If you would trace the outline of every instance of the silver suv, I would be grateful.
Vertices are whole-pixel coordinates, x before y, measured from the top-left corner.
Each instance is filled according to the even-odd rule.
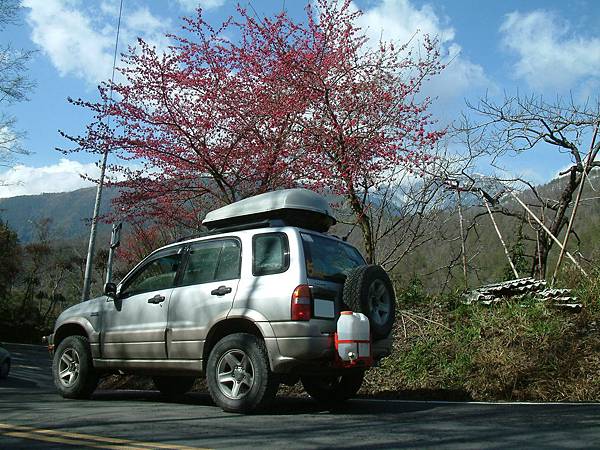
[[[317,400],[325,402],[342,401],[355,395],[359,389],[369,363],[341,364],[336,355],[334,339],[337,320],[342,310],[361,311],[369,317],[373,336],[372,355],[374,363],[390,353],[395,301],[393,288],[385,272],[378,266],[368,266],[357,249],[340,239],[323,232],[336,222],[325,199],[308,190],[292,189],[259,195],[209,213],[203,223],[211,230],[204,235],[172,244],[157,250],[144,259],[118,285],[106,284],[104,296],[73,306],[60,315],[48,343],[54,351],[53,370],[56,387],[65,398],[90,397],[102,374],[121,372],[151,375],[157,388],[165,395],[180,395],[190,390],[197,376],[205,376],[212,399],[227,412],[247,412],[266,405],[275,395],[280,383],[293,384],[301,380],[307,392]]]

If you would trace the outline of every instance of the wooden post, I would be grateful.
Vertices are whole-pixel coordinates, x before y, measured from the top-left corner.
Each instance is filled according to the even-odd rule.
[[[551,286],[554,285],[567,245],[573,225],[576,214],[580,201],[584,186],[587,173],[592,164],[593,149],[597,135],[598,129],[598,122],[595,127],[590,147],[590,151],[584,167],[575,201],[569,221],[563,243],[551,281]]]
[[[521,201],[515,193],[511,189],[510,193],[515,199],[542,228],[557,245],[562,249],[564,248],[562,244],[552,233],[538,217],[529,209],[525,203]],[[569,252],[565,250],[565,254],[584,275],[588,277],[586,272]]]
[[[507,247],[494,218],[487,201],[484,197],[483,200],[486,207],[488,213],[490,217],[503,248],[511,268],[514,274],[516,279],[518,279],[519,275],[513,263],[509,252]]]
[[[536,234],[536,240],[537,260],[538,274],[536,275],[539,275],[541,280],[544,277],[541,269],[542,269],[541,249],[540,238],[540,228],[536,228],[535,230]],[[531,221],[531,218],[529,218],[529,221]]]

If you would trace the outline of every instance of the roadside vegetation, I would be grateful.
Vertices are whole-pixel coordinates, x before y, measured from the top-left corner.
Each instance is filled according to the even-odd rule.
[[[548,304],[528,298],[508,301],[492,306],[462,304],[460,292],[438,296],[425,294],[419,287],[412,286],[400,293],[395,331],[394,351],[391,356],[383,360],[380,367],[371,371],[363,388],[364,393],[402,398],[473,400],[594,401],[600,397],[600,266],[597,266],[591,280],[576,283],[576,294],[583,307],[580,312],[560,310]]]
[[[51,333],[56,319],[63,310],[80,301],[85,264],[86,244],[83,239],[66,239],[62,236],[57,236],[53,220],[48,217],[34,222],[35,236],[33,240],[28,242],[20,242],[18,234],[0,219],[0,340],[39,344],[44,335]],[[99,249],[96,253],[96,264],[93,276],[95,294],[100,295],[106,271],[107,249]],[[122,276],[124,270],[129,270],[127,264],[120,261],[115,268],[117,276]]]

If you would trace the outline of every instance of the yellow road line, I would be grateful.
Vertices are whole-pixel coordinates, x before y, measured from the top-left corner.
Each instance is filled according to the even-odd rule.
[[[16,438],[34,440],[45,442],[57,443],[83,447],[81,446],[93,448],[121,450],[147,450],[149,447],[134,447],[130,446],[102,444],[72,439],[67,439],[56,436],[49,436],[33,432],[29,433],[16,431],[17,432],[9,432],[3,433],[1,435]]]
[[[32,427],[15,425],[0,423],[0,430],[0,434],[8,436],[17,437],[53,442],[84,446],[95,448],[116,449],[126,448],[131,449],[137,448],[145,450],[149,448],[156,449],[208,450],[176,444],[168,444],[152,442],[146,442],[117,438],[98,436],[94,435],[57,430],[43,429],[37,429]]]

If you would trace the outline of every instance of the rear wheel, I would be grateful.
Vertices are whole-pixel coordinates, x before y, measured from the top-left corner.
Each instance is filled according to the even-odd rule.
[[[361,388],[364,377],[364,371],[353,371],[343,375],[333,376],[302,376],[301,380],[305,390],[312,398],[319,402],[327,404],[334,404],[343,402],[355,396]]]
[[[0,379],[5,379],[7,378],[10,371],[11,363],[10,359],[6,359],[0,366]]]
[[[96,388],[98,383],[98,376],[94,369],[88,338],[81,336],[69,336],[62,341],[55,352],[53,362],[53,376],[55,385],[62,396],[66,398],[88,398]]]
[[[152,378],[155,386],[164,396],[171,397],[182,395],[188,392],[192,387],[196,379],[195,377],[167,376],[156,376]]]
[[[218,342],[212,350],[209,357],[207,367],[207,382],[210,394],[215,403],[227,412],[246,413],[265,406],[274,398],[279,385],[274,374],[270,371],[266,348],[262,340],[253,335],[244,333],[228,335]]]

